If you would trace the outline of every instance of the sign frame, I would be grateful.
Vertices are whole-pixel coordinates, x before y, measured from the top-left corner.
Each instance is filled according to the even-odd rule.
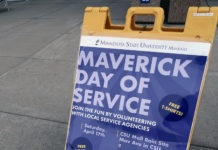
[[[80,48],[80,52],[83,50],[88,49],[88,53],[91,49],[99,50],[105,52],[109,49],[125,49],[126,44],[110,44],[106,46],[99,46],[99,39],[103,41],[102,39],[109,40],[122,41],[126,42],[127,41],[135,42],[135,47],[132,43],[132,50],[129,46],[127,49],[131,51],[137,50],[138,51],[143,51],[144,47],[139,48],[140,43],[137,48],[137,42],[142,41],[146,39],[147,43],[156,43],[156,47],[146,48],[146,52],[154,53],[176,54],[179,50],[179,55],[185,55],[206,56],[206,59],[200,59],[204,61],[203,72],[201,72],[202,76],[199,80],[199,86],[195,107],[194,105],[193,115],[191,119],[190,129],[186,147],[178,148],[178,150],[182,150],[189,149],[200,104],[201,97],[204,86],[209,63],[213,41],[215,34],[216,27],[218,19],[218,7],[213,7],[209,8],[205,7],[191,7],[189,10],[184,28],[170,27],[163,26],[164,14],[162,9],[157,7],[135,7],[129,8],[126,18],[126,25],[115,25],[111,23],[109,9],[108,7],[86,7],[82,29]],[[73,119],[83,117],[81,114],[73,114],[72,109],[79,100],[80,95],[78,91],[75,91],[82,79],[79,81],[78,77],[80,72],[79,66],[83,58],[80,53],[79,55],[76,83],[74,85],[74,93],[72,107],[70,114],[65,150],[71,150],[68,148],[70,135],[73,135],[71,128],[74,121]],[[142,15],[144,14],[151,14],[155,16],[155,20],[154,25],[146,28],[136,25],[134,19],[134,15]],[[72,141],[80,147],[76,147],[72,150],[91,150],[93,146],[89,140],[82,136]],[[171,104],[171,109],[174,108],[178,111],[180,106],[175,102],[165,100],[168,102],[164,101],[161,106],[165,114],[166,110],[166,105]],[[101,138],[105,138],[105,128],[95,126],[94,132],[100,134]],[[75,126],[73,131],[81,129],[89,129],[90,124],[85,124],[86,128],[83,123],[79,124],[79,126],[74,123]],[[184,67],[179,73],[184,77],[188,77],[184,66],[188,65],[188,61],[187,63],[183,60],[180,65]],[[171,148],[163,145],[169,145],[169,143],[162,141],[161,146],[153,145],[157,150],[162,149],[169,149]],[[109,75],[104,75],[105,83],[104,85],[106,89],[109,83]],[[90,81],[90,86],[93,82],[97,85],[96,76],[93,76],[94,81]],[[176,47],[172,53],[172,49],[166,48],[171,45],[175,45],[171,47]],[[128,91],[131,88],[126,86],[124,90]],[[99,121],[95,115],[92,120]],[[146,116],[146,111],[139,111]],[[101,52],[96,52],[99,56],[97,57],[101,57]],[[91,103],[87,98],[86,104]],[[132,84],[135,82],[134,78],[132,78]],[[158,47],[157,45],[161,45],[162,42],[162,48]],[[100,104],[99,100],[94,104]],[[185,47],[188,48],[184,50],[185,45],[190,45]],[[179,100],[182,98],[174,96]],[[93,22],[97,22],[99,24],[93,24]],[[104,45],[106,43],[102,42],[100,44]],[[163,51],[164,43],[166,47]],[[83,73],[83,78],[87,74]],[[78,110],[83,108],[78,106]],[[176,119],[174,115],[171,119]],[[177,120],[167,120],[170,121],[179,121]],[[128,109],[130,112],[134,109]],[[118,138],[121,133],[118,132]],[[88,65],[83,62],[84,66]],[[194,45],[198,45],[198,47],[192,46]],[[90,56],[94,53],[90,52]],[[179,59],[171,61],[179,61]],[[176,72],[172,74],[176,76]],[[184,109],[181,113],[185,113]],[[144,148],[137,148],[140,150]],[[171,63],[169,59],[167,61]],[[110,124],[110,121],[106,122]],[[86,136],[89,133],[85,133]],[[153,143],[157,143],[154,140]],[[118,149],[120,148],[118,143]],[[102,60],[104,60],[102,55]],[[177,71],[177,76],[179,71]],[[127,134],[126,132],[121,132]],[[76,94],[77,100],[75,97]],[[147,103],[148,101],[143,102]],[[183,47],[183,49],[179,48]],[[107,76],[108,80],[106,80]]]

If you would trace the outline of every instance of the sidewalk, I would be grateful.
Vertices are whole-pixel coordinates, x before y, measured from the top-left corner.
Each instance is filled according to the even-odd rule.
[[[34,0],[30,0],[27,2],[9,2],[10,11],[0,11],[0,108],[0,150],[64,150],[66,134],[72,95],[73,81],[74,79],[73,72],[76,61],[77,53],[84,10],[86,6],[109,6],[111,10],[112,23],[124,23],[126,12],[130,5],[130,1],[124,0]],[[217,33],[213,47],[213,53],[208,74],[200,108],[193,137],[191,150],[214,150],[218,149],[218,117],[218,87],[218,53],[217,49],[218,43],[218,31]],[[217,2],[211,0],[213,5],[218,5]]]

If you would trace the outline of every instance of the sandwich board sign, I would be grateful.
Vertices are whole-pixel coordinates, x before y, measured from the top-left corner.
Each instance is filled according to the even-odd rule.
[[[65,148],[67,150],[185,150],[189,149],[191,139],[205,79],[214,36],[217,22],[217,8],[210,8],[210,12],[205,12],[205,8],[200,8],[194,7],[189,9],[186,24],[184,28],[171,28],[162,26],[163,14],[162,8],[137,8],[133,7],[128,10],[125,25],[112,25],[110,19],[109,8],[105,7],[88,7],[85,12],[79,49],[75,83],[73,91],[73,98],[68,128],[68,131]],[[133,18],[137,14],[152,14],[156,18],[153,26],[144,28],[136,25]]]

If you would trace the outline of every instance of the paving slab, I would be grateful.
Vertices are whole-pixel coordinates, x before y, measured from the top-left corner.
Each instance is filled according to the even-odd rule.
[[[30,59],[18,67],[14,69],[9,72],[4,76],[0,78],[0,111],[4,112],[8,112],[18,114],[32,116],[67,123],[70,107],[72,95],[73,79],[73,63],[64,61],[46,60]]]
[[[190,150],[216,150],[218,149],[204,147],[196,146],[192,146],[191,145]]]
[[[25,58],[20,58],[6,57],[1,57],[0,55],[0,76],[4,76],[2,75],[8,72],[8,71],[14,68],[18,65],[24,61],[25,61]]]
[[[67,7],[66,6],[65,2],[64,4],[49,3],[46,3],[46,4],[42,2],[40,3],[34,3],[34,1],[30,1],[32,2],[10,2],[9,5],[9,10],[7,14],[4,14],[5,17],[8,17],[16,19],[22,19],[26,18],[30,19],[37,18],[44,16],[46,14],[56,11],[65,7]]]
[[[111,4],[109,8],[110,8],[110,12],[112,23],[113,21],[114,20],[125,20],[128,9],[131,5],[129,4],[131,3],[126,3],[122,2],[118,3],[119,2]],[[120,15],[117,15],[118,14]]]
[[[210,61],[209,68],[209,72],[218,72],[218,66],[217,68],[218,64],[218,30],[216,30],[216,34],[213,45],[211,58]]]
[[[68,33],[63,35],[55,40],[39,51],[33,56],[31,57],[41,59],[62,60],[71,61],[75,63],[77,59],[78,49],[79,49],[80,33],[81,31],[80,26],[78,26],[72,30]]]
[[[23,35],[14,33],[14,35],[11,34],[6,37],[5,38],[0,40],[0,56],[4,56],[21,57],[27,57],[33,54],[41,48],[41,46],[48,44],[52,39],[49,39],[52,37],[48,36],[47,37],[47,38],[42,36],[41,39],[39,36],[35,35]]]
[[[217,89],[218,81],[218,75],[216,75],[209,73],[207,77],[202,99],[201,104],[198,115],[195,129],[192,142],[193,144],[198,145],[209,147],[217,148],[218,150],[218,134],[217,130],[218,126],[218,122],[217,118],[218,114],[218,103],[217,99],[218,87]]]
[[[58,123],[34,118],[15,115],[4,113],[0,113],[0,149],[3,150],[63,150],[66,137],[65,137],[67,129],[67,128],[66,124]]]
[[[80,32],[84,11],[87,6],[110,6],[112,22],[117,23],[124,23],[127,10],[130,5],[130,1],[122,0],[59,0],[29,0],[29,2],[23,2],[9,3],[10,11],[0,12],[0,103],[0,150],[59,150],[63,149],[65,142],[69,113],[71,102],[74,77],[74,67],[76,62],[80,36]],[[218,149],[218,133],[216,130],[218,127],[217,115],[218,117],[218,106],[217,102],[218,90],[217,86],[218,84],[218,54],[217,50],[218,40],[217,31],[213,48],[213,53],[210,62],[209,72],[207,77],[205,89],[203,93],[202,102],[200,107],[192,142],[191,150],[214,150]],[[215,5],[215,1],[210,1]]]
[[[12,31],[8,32],[4,37],[0,37],[0,56],[6,56],[23,57],[27,57],[32,55],[51,42],[56,39],[63,34],[69,31],[73,27],[78,25],[78,21],[80,24],[80,20],[73,20],[72,18],[72,20],[66,23],[67,22],[64,23],[59,20],[35,20],[27,23],[21,26],[15,27],[17,28]]]
[[[2,18],[4,15],[0,13],[1,20],[0,21],[0,25],[1,23],[0,28],[0,37],[4,37],[8,31],[12,30],[18,26],[22,25],[28,21],[28,19],[17,19],[5,18],[7,17],[3,18]]]
[[[63,20],[66,21],[68,19],[75,22],[79,22],[78,21],[79,18],[81,22],[82,21],[84,10],[86,6],[87,5],[81,4],[75,4],[71,3],[66,6],[66,5],[65,3],[65,7],[61,9],[59,9],[55,11],[47,13],[47,14],[40,17],[42,19],[48,19],[46,18],[53,19]],[[64,23],[63,21],[62,23]]]

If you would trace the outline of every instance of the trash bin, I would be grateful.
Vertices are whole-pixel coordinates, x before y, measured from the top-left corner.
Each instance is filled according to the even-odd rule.
[[[165,14],[165,21],[168,23],[185,23],[186,18],[188,10],[189,7],[194,6],[198,6],[198,8],[201,4],[201,1],[203,0],[161,0],[161,6],[164,10]]]
[[[131,2],[131,6],[134,7],[160,7],[160,1],[162,0],[132,0]],[[154,16],[152,15],[136,15],[135,18],[135,22],[138,23],[153,23],[154,21]]]

